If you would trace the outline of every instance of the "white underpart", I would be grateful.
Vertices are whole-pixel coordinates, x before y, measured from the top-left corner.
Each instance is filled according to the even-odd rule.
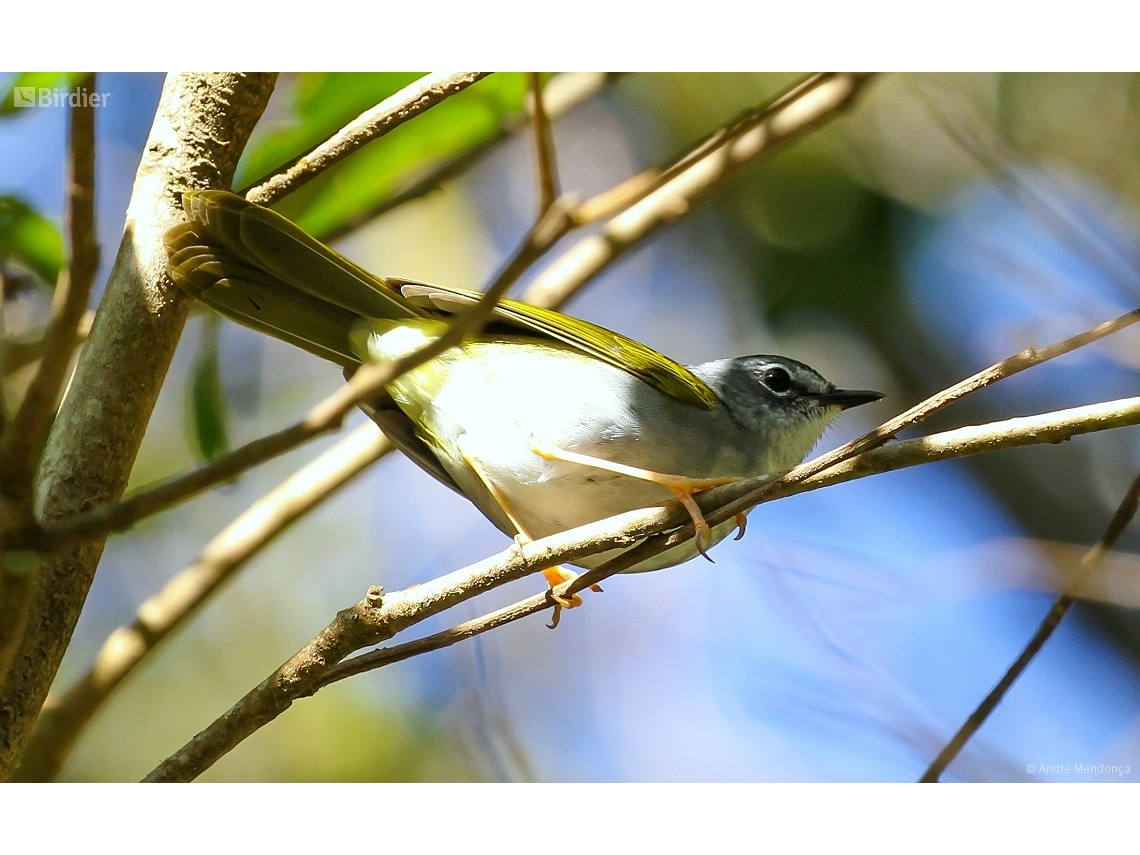
[[[679,403],[618,368],[571,350],[513,341],[468,343],[403,376],[389,387],[397,403],[422,427],[420,433],[467,496],[502,530],[515,535],[514,525],[465,460],[465,454],[502,493],[528,536],[539,538],[617,514],[670,500],[673,494],[662,485],[581,464],[546,459],[533,451],[540,444],[658,472],[696,478],[756,475],[797,464],[817,440],[826,420],[805,420],[777,427],[775,447],[764,448],[760,439],[717,445],[712,425],[728,416]],[[397,358],[424,346],[432,337],[419,329],[400,327],[371,337],[368,350],[377,358]],[[675,564],[697,553],[686,544],[636,569],[648,569]],[[714,529],[714,541],[726,536],[734,527],[731,522]],[[643,433],[642,424],[669,425],[669,430],[655,429],[651,439]],[[582,561],[592,567],[615,552]]]

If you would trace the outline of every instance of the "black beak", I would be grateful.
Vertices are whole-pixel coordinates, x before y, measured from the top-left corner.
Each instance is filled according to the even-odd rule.
[[[883,393],[867,390],[850,390],[836,389],[830,392],[820,394],[815,397],[822,406],[835,406],[846,409],[877,401],[884,397]]]

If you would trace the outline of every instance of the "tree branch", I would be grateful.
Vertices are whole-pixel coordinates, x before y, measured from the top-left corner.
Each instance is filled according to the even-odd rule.
[[[715,525],[739,513],[744,513],[771,493],[777,493],[783,486],[807,479],[859,454],[883,445],[902,431],[914,426],[957,400],[1029,368],[1071,352],[1130,326],[1140,321],[1139,308],[1064,340],[1040,349],[1029,348],[987,368],[932,396],[866,434],[814,459],[799,465],[772,482],[758,487],[753,492],[707,514],[706,519],[710,525]],[[574,592],[592,583],[589,572],[575,580]]]
[[[263,180],[243,194],[250,202],[270,206],[370,142],[380,137],[486,76],[488,72],[445,72],[426,75],[363,113],[327,140],[276,173]]]
[[[524,545],[516,544],[504,552],[431,581],[383,596],[376,587],[363,600],[338,614],[337,618],[318,636],[222,716],[149,774],[146,781],[192,780],[240,742],[288,708],[295,699],[311,694],[337,664],[356,650],[387,640],[402,630],[477,595],[550,566],[616,548],[627,547],[645,538],[644,542],[554,591],[562,596],[590,574],[596,582],[693,536],[693,527],[686,511],[673,501],[656,507],[630,512]],[[1140,397],[956,430],[876,449],[804,481],[781,484],[779,490],[764,497],[765,501],[891,470],[1005,448],[1060,441],[1076,435],[1140,423]],[[700,494],[702,509],[762,480],[753,479]],[[517,605],[516,611],[498,616],[496,626],[534,610],[534,598]],[[455,640],[475,633],[459,630],[453,631]],[[550,592],[541,595],[553,606]]]
[[[538,72],[529,72],[528,76],[531,99],[532,122],[536,156],[539,193],[538,216],[540,217],[553,206],[560,193],[551,127],[544,104],[543,85]]]
[[[370,422],[358,428],[257,501],[211,541],[194,563],[174,576],[160,592],[142,604],[132,625],[119,627],[105,640],[88,672],[61,695],[48,697],[17,774],[17,780],[42,781],[53,780],[80,734],[100,706],[134,669],[140,665],[174,629],[193,616],[211,595],[284,530],[345,485],[391,449],[391,444]]]
[[[48,522],[75,515],[91,504],[112,503],[123,491],[191,302],[167,278],[162,233],[184,218],[176,200],[183,189],[229,187],[237,159],[272,90],[275,75],[185,74],[168,76],[136,179],[122,242],[90,336],[81,353],[72,383],[77,394],[67,395],[53,425],[41,462],[35,492],[38,515]],[[11,776],[70,639],[103,549],[103,541],[93,539],[47,558],[37,573],[27,625],[14,659],[20,667],[11,669],[0,689],[0,780]]]
[[[576,288],[598,274],[645,237],[687,213],[693,205],[735,176],[746,165],[812,130],[850,107],[872,76],[858,73],[834,73],[817,75],[773,103],[750,112],[712,135],[707,141],[664,173],[664,180],[648,194],[609,221],[602,231],[578,242],[542,272],[531,287],[546,300],[559,301],[558,294]],[[658,182],[657,178],[635,176],[639,191]]]
[[[1119,506],[1102,537],[1083,558],[1078,571],[1055,602],[1022,652],[991,691],[929,766],[920,779],[919,783],[935,783],[973,735],[977,732],[1000,703],[1016,681],[1048,641],[1076,600],[1077,596],[1135,516],[1140,505],[1140,476],[1138,476]]]
[[[46,333],[38,338],[12,340],[0,336],[0,376],[8,375],[42,358],[48,347]],[[76,344],[81,344],[88,337],[95,313],[89,310],[82,315],[75,331]],[[0,432],[4,424],[0,421]]]
[[[424,196],[438,187],[443,182],[460,174],[491,149],[526,125],[526,116],[509,118],[504,122],[496,134],[484,142],[440,163],[415,182],[401,188],[369,209],[332,230],[313,235],[322,241],[333,243],[366,225],[394,208]],[[548,81],[543,91],[543,100],[549,121],[566,114],[582,103],[588,100],[622,75],[617,73],[563,72]]]

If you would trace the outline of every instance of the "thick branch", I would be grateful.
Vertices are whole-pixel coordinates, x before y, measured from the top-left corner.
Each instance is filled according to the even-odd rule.
[[[92,504],[108,504],[121,496],[191,302],[167,280],[163,232],[183,219],[177,197],[183,189],[228,187],[239,155],[273,88],[274,75],[186,74],[168,77],[136,178],[122,243],[90,336],[81,353],[72,384],[51,431],[41,464],[35,493],[38,515],[49,522],[74,515]],[[69,641],[92,580],[103,546],[102,540],[92,540],[47,558],[38,572],[27,627],[4,685],[0,689],[0,780],[11,776]]]
[[[1119,506],[1102,537],[1083,558],[1078,571],[1064,591],[1056,600],[1028,644],[996,685],[931,764],[920,779],[920,783],[935,783],[973,735],[978,731],[1052,635],[1075,602],[1077,596],[1135,516],[1140,505],[1140,476],[1138,476]]]
[[[612,549],[628,547],[647,537],[641,544],[557,590],[562,595],[588,576],[599,581],[693,536],[691,519],[674,501],[658,507],[630,512],[524,545],[516,544],[501,554],[417,586],[383,596],[375,589],[362,601],[340,613],[322,633],[193,740],[157,767],[146,779],[152,781],[192,780],[252,733],[287,709],[295,699],[311,694],[326,679],[330,669],[354,651],[385,640],[427,618],[475,596],[548,567]],[[1059,441],[1080,434],[1140,423],[1140,397],[962,429],[879,448],[799,483],[785,483],[764,501],[899,468],[1017,446]],[[755,485],[754,480],[702,493],[702,509]],[[518,608],[525,611],[534,605],[529,600]],[[471,634],[456,633],[455,640]]]
[[[269,207],[368,143],[373,141],[486,76],[487,72],[442,72],[424,76],[362,114],[323,143],[245,193],[247,200]]]
[[[44,781],[53,779],[76,740],[97,709],[120,684],[177,627],[194,614],[214,592],[284,530],[346,484],[391,449],[390,442],[369,422],[356,430],[294,474],[247,509],[207,545],[195,563],[173,577],[160,592],[142,604],[133,623],[115,630],[102,645],[90,670],[61,696],[49,696],[18,772],[18,780]]]

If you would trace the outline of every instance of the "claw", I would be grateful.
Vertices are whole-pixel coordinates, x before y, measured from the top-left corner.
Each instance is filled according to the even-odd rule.
[[[737,533],[733,540],[738,541],[744,537],[746,531],[747,517],[743,512],[735,514],[735,519],[737,526]]]
[[[562,609],[568,609],[575,608],[583,604],[582,598],[577,594],[573,594],[569,597],[563,597],[554,593],[554,587],[577,578],[577,574],[560,565],[556,566],[544,569],[542,572],[550,588],[549,595],[555,604],[551,623],[546,626],[552,630],[558,626]],[[592,584],[589,589],[600,593],[602,589],[598,584]]]

